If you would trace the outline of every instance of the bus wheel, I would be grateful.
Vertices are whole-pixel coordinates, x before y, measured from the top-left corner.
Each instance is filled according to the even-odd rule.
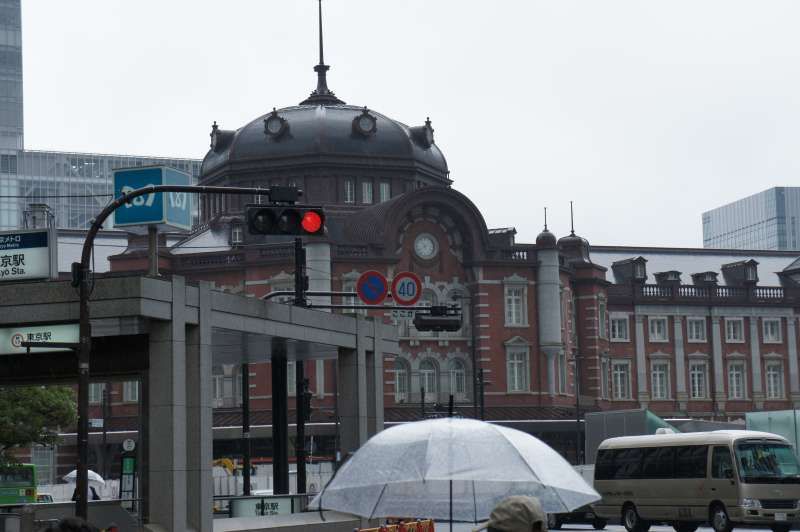
[[[724,506],[720,504],[718,504],[711,508],[710,519],[712,528],[716,532],[731,532],[733,527],[730,521],[726,510]]]
[[[672,525],[676,532],[695,532],[698,527],[697,523],[677,522]]]
[[[633,504],[628,504],[623,508],[622,517],[622,522],[627,531],[628,532],[647,532],[651,525],[639,517],[635,507]]]
[[[773,532],[789,532],[791,528],[791,525],[787,524],[776,524],[771,526],[771,528]]]

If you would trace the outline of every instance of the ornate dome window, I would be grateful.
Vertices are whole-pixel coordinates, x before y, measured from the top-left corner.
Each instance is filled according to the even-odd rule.
[[[367,107],[364,107],[362,113],[354,118],[352,124],[353,131],[365,137],[369,137],[375,133],[377,129],[377,121],[376,117],[369,113]]]
[[[424,125],[410,128],[413,137],[416,143],[425,149],[430,148],[434,143],[434,130],[431,124],[430,118],[428,116]]]
[[[264,119],[264,131],[267,136],[277,140],[288,131],[288,121],[279,115],[274,107],[272,113]]]

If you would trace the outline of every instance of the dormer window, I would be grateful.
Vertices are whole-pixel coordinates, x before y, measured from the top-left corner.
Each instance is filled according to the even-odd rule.
[[[633,270],[634,274],[634,279],[639,280],[646,280],[646,273],[645,264],[641,262],[635,262]]]
[[[746,267],[745,272],[745,277],[747,281],[757,281],[757,271],[755,266],[751,264],[750,264]]]
[[[242,245],[244,242],[244,228],[242,224],[237,223],[232,225],[231,230],[231,245]]]

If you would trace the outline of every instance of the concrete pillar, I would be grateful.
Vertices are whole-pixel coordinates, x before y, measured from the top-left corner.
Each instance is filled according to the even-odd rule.
[[[649,402],[647,370],[645,347],[644,316],[635,315],[635,325],[636,337],[635,341],[636,355],[637,383],[638,401],[645,407]]]
[[[186,365],[187,439],[187,522],[190,527],[198,532],[212,532],[213,480],[212,472],[213,448],[212,366],[211,288],[211,283],[201,282],[199,286],[199,310],[198,325],[187,327]]]
[[[686,386],[686,378],[685,355],[683,329],[682,324],[683,318],[679,316],[674,316],[674,334],[675,356],[675,367],[677,400],[681,411],[685,411],[687,407],[688,396]]]
[[[343,457],[359,448],[368,439],[367,380],[367,322],[365,318],[357,315],[357,345],[355,349],[339,348],[338,361],[339,375],[337,379],[340,423],[340,440]]]
[[[379,320],[374,320],[374,350],[367,353],[367,405],[368,419],[367,424],[368,438],[383,430],[384,416],[383,374],[385,369],[383,365],[385,349],[383,340],[384,334],[384,328],[389,328]]]
[[[331,257],[330,244],[325,242],[309,242],[305,242],[307,271],[310,291],[331,291]],[[309,303],[324,305],[332,304],[330,296],[308,296]],[[320,309],[329,313],[331,309]]]
[[[545,355],[546,359],[546,367],[548,386],[548,393],[551,397],[556,395],[556,382],[558,377],[556,374],[556,358],[560,351],[560,348],[555,347],[542,347],[542,351]]]
[[[556,380],[555,361],[556,357],[563,349],[561,315],[561,297],[559,257],[558,249],[540,249],[537,254],[539,261],[536,286],[537,296],[537,316],[539,328],[539,344],[540,352],[545,354],[548,380],[548,392],[550,396],[554,396],[556,392]]]
[[[796,318],[790,315],[787,319],[787,335],[786,340],[788,348],[790,388],[790,395],[795,409],[800,401],[800,376],[798,372],[797,327]]]
[[[148,413],[148,432],[151,439],[148,469],[148,493],[149,523],[157,524],[169,532],[187,531],[187,501],[186,409],[185,282],[183,277],[172,276],[172,321],[151,321],[149,335],[149,355],[150,361],[148,373],[149,390]]]
[[[721,327],[720,329],[721,319],[717,316],[712,316],[712,356],[714,372],[714,384],[713,397],[717,406],[720,411],[724,411],[726,398],[725,393],[725,369],[722,354]]]
[[[752,380],[752,389],[753,399],[757,409],[763,408],[763,405],[765,397],[762,382],[762,373],[760,349],[757,320],[757,316],[750,316],[749,322],[750,324],[750,361]]]

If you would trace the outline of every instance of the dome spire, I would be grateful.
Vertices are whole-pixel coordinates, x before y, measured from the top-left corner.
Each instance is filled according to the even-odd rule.
[[[571,199],[570,204],[570,213],[571,231],[570,236],[575,236],[574,223],[573,206],[573,202]]]
[[[314,67],[314,71],[317,72],[317,87],[306,100],[302,101],[300,105],[344,104],[344,102],[338,99],[332,91],[327,86],[326,74],[330,67],[324,64],[323,37],[322,15],[321,0],[318,0],[319,47],[319,63]]]

